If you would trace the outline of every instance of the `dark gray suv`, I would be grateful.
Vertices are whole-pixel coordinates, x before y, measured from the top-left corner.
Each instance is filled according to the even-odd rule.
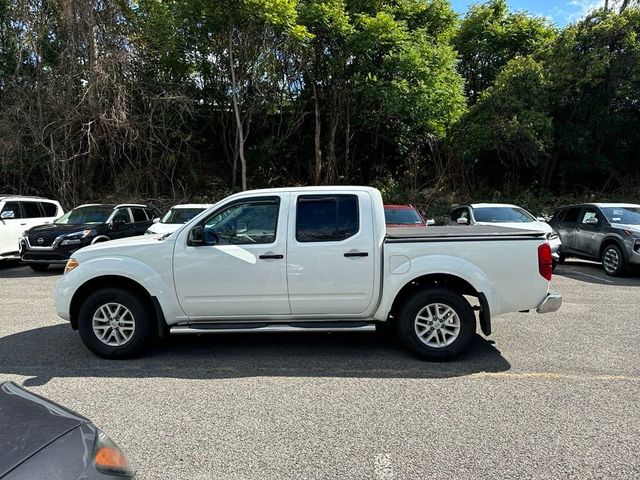
[[[620,275],[627,267],[640,265],[640,205],[617,203],[590,203],[561,207],[555,212],[549,223],[560,236],[562,243],[560,250],[560,264],[567,257],[574,257],[592,260],[601,261],[605,271],[608,275],[615,276]]]

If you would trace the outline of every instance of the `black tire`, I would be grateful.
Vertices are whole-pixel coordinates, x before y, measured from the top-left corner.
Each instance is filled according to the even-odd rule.
[[[561,265],[565,263],[566,257],[564,254],[559,253],[559,257],[556,263]]]
[[[621,276],[625,268],[625,259],[621,249],[615,244],[610,244],[605,247],[602,256],[602,263],[606,274],[610,276]]]
[[[42,272],[47,270],[49,266],[49,264],[45,263],[29,263],[30,268],[34,271],[38,272]]]
[[[111,359],[122,359],[134,357],[142,353],[154,335],[152,314],[145,303],[136,294],[117,288],[106,288],[97,291],[89,296],[81,306],[78,316],[78,327],[80,336],[87,348],[100,357]],[[93,329],[93,317],[102,306],[111,302],[120,304],[128,309],[133,319],[135,327],[133,335],[126,342],[119,346],[108,345],[99,339]]]
[[[420,359],[435,361],[445,361],[453,359],[465,350],[475,335],[476,327],[476,321],[474,313],[468,301],[461,295],[452,290],[440,288],[436,288],[421,291],[415,294],[405,302],[400,311],[398,322],[398,335],[402,344]],[[427,306],[436,303],[446,305],[452,309],[458,317],[460,326],[457,336],[449,345],[438,347],[430,346],[421,340],[416,331],[415,321],[421,310]],[[436,333],[437,341],[440,342],[440,333]]]

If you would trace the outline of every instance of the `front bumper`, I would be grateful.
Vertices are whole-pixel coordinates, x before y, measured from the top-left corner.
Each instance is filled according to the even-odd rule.
[[[556,292],[549,291],[544,299],[537,308],[536,311],[538,313],[549,313],[557,311],[560,307],[562,303],[562,295]]]
[[[34,263],[58,265],[65,265],[68,260],[74,252],[84,245],[74,246],[74,248],[68,249],[57,246],[47,247],[33,247],[29,244],[27,239],[23,237],[20,241],[19,247],[21,259],[27,263]]]
[[[562,244],[562,243],[559,237],[556,238],[547,240],[550,246],[550,247],[553,260],[558,261],[560,257],[559,255],[559,251]]]

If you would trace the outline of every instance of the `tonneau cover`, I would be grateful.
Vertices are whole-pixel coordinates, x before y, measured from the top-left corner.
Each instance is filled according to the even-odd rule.
[[[387,229],[386,241],[394,242],[409,241],[429,241],[462,239],[471,240],[494,240],[521,238],[539,238],[544,237],[545,233],[541,231],[511,228],[496,226],[481,225],[467,226],[462,225],[460,226],[431,226],[427,227],[391,228]]]

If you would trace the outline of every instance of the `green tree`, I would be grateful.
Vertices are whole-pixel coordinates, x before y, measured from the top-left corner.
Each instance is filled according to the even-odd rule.
[[[518,56],[526,56],[540,51],[550,44],[556,36],[556,31],[546,18],[532,16],[524,12],[510,12],[506,0],[491,0],[487,3],[472,5],[462,20],[454,42],[460,57],[459,69],[466,82],[466,90],[471,105],[477,101],[481,92],[491,85],[502,68],[510,60]]]
[[[531,57],[521,57],[510,60],[498,75],[493,85],[487,88],[456,128],[453,135],[458,149],[467,161],[468,166],[472,166],[495,187],[504,186],[509,194],[516,192],[520,184],[521,177],[531,180],[543,181],[547,167],[549,155],[553,144],[553,131],[552,120],[548,114],[548,92],[549,86],[542,64]]]
[[[546,58],[548,74],[553,86],[551,113],[554,119],[557,146],[551,171],[557,171],[567,184],[577,183],[592,188],[607,188],[613,181],[619,185],[625,177],[636,174],[640,168],[637,152],[640,148],[640,39],[640,9],[628,8],[621,14],[603,10],[594,12],[583,20],[565,29]]]

